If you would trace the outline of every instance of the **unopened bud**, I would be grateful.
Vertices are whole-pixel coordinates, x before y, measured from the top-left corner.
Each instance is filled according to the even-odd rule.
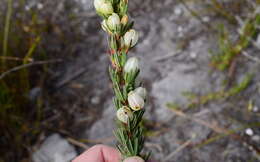
[[[129,16],[125,15],[121,18],[121,22],[124,26],[125,25],[128,23],[128,17]]]
[[[134,57],[130,57],[132,58],[129,58],[124,66],[124,71],[125,73],[129,73],[133,71],[139,70],[139,62],[138,58]]]
[[[139,87],[135,89],[134,92],[138,94],[140,96],[145,100],[147,95],[147,93],[146,89],[142,87]]]
[[[103,20],[101,24],[102,29],[107,32],[110,33],[111,33],[107,25],[106,20]]]
[[[124,38],[124,40],[125,46],[129,48],[130,47],[131,47],[135,46],[138,40],[139,36],[137,32],[138,31],[133,30],[135,29],[130,29],[129,31],[125,33]]]
[[[106,16],[107,16],[113,13],[114,12],[113,7],[111,3],[111,2],[103,0],[95,0],[94,3],[94,5],[97,11],[98,12]]]
[[[144,100],[140,95],[133,91],[131,91],[128,95],[128,102],[132,110],[137,111],[143,108],[144,106]]]
[[[145,162],[141,157],[135,156],[134,157],[130,157],[126,158],[123,162]]]
[[[97,11],[99,11],[102,4],[105,3],[105,0],[94,0],[94,6]]]
[[[107,27],[108,26],[110,30],[115,31],[119,29],[120,25],[120,20],[119,16],[115,13],[112,14],[112,15],[108,17],[107,23]]]
[[[133,114],[129,108],[125,106],[123,106],[123,107],[117,110],[117,115],[116,113],[118,120],[119,120],[124,123],[127,123],[129,119],[130,120],[133,116]]]

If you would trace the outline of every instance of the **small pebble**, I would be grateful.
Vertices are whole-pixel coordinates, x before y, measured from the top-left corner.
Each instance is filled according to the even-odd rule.
[[[26,5],[25,8],[26,11],[29,11],[30,10],[30,6]]]
[[[196,133],[192,133],[191,136],[192,139],[194,139],[198,136],[197,135]]]
[[[43,9],[43,4],[41,3],[39,3],[38,2],[37,7],[39,10]]]
[[[256,106],[254,106],[252,110],[254,111],[252,112],[258,112],[259,108]]]
[[[191,58],[194,59],[197,57],[197,53],[193,52],[191,52],[190,55]]]
[[[256,142],[260,142],[260,136],[258,135],[254,135],[253,137],[252,135],[252,140]]]
[[[28,96],[31,101],[35,101],[37,98],[38,97],[41,95],[42,89],[40,87],[36,87],[32,89],[29,91],[29,96]]]
[[[206,16],[202,18],[202,21],[205,22],[209,22],[210,21],[210,17]]]
[[[183,27],[182,26],[178,26],[177,30],[179,31],[177,32],[182,32],[183,31]]]
[[[178,16],[180,16],[183,12],[181,8],[175,8],[174,10],[174,14]]]
[[[245,131],[246,134],[250,136],[252,136],[254,133],[252,129],[251,128],[247,128]]]
[[[94,104],[99,104],[100,102],[100,98],[97,96],[91,98],[91,103]]]

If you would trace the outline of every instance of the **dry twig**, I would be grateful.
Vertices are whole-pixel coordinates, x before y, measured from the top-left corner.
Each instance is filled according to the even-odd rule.
[[[260,59],[257,58],[250,55],[248,52],[244,51],[242,53],[243,57],[244,56],[250,60],[251,60],[259,64],[260,64]]]
[[[245,144],[249,146],[248,148],[249,148],[256,153],[257,157],[260,153],[260,152],[259,148],[255,146],[250,144],[246,141],[239,135],[234,133],[235,132],[230,133],[230,131],[224,128],[219,127],[217,124],[213,124],[212,122],[202,120],[186,114],[180,110],[172,109],[171,109],[175,114],[182,117],[193,121],[206,127],[211,129],[215,132],[220,134],[224,134],[228,135],[232,138],[239,141],[243,144]]]
[[[72,138],[67,138],[68,142],[69,142],[74,145],[82,148],[86,150],[87,149],[89,149],[89,147],[85,144],[76,140]]]
[[[19,61],[24,61],[24,60],[25,59],[16,57],[6,56],[0,56],[1,61],[2,60],[6,60]],[[31,58],[27,59],[26,61],[33,62],[33,59]]]
[[[13,72],[19,71],[19,70],[33,66],[37,65],[50,64],[55,63],[63,61],[59,59],[60,60],[56,60],[40,61],[34,62],[26,64],[25,64],[18,66],[15,67],[5,72],[4,72],[0,75],[0,79],[2,79],[9,74]]]
[[[179,147],[174,151],[167,156],[166,157],[163,161],[166,162],[170,160],[172,160],[172,159],[174,156],[175,155],[181,151],[185,148],[190,144],[191,144],[192,139],[191,139],[187,141]]]

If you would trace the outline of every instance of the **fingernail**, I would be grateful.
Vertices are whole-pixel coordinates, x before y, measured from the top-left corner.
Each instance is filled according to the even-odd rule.
[[[137,156],[133,157],[130,157],[124,160],[123,162],[143,162],[145,161],[141,158]]]

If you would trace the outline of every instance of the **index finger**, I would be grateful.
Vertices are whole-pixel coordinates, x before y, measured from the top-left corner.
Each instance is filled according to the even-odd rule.
[[[111,147],[103,145],[97,145],[90,148],[90,149],[83,153],[71,162],[119,162],[120,158],[120,153],[115,149]]]

